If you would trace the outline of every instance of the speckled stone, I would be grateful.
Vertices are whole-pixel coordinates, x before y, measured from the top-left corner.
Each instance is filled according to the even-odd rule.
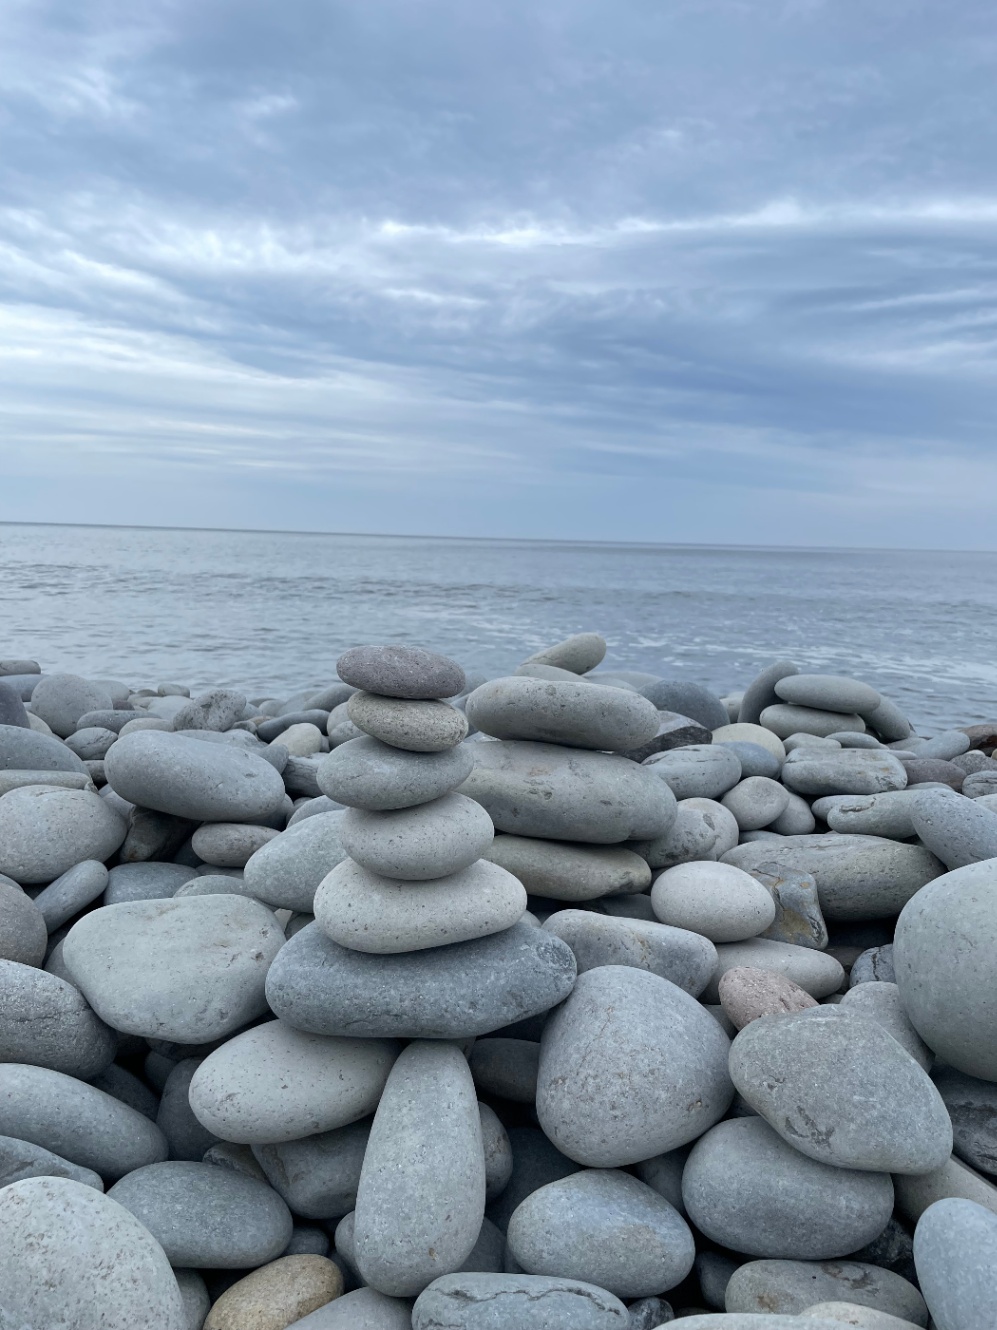
[[[572,1279],[516,1274],[468,1273],[437,1278],[417,1299],[412,1314],[412,1330],[527,1330],[591,1330],[628,1330],[627,1307],[612,1294],[589,1283]]]
[[[675,749],[655,755],[645,763],[657,777],[667,784],[679,801],[694,797],[717,799],[737,785],[741,778],[741,766],[733,749],[726,745],[702,744]]]
[[[366,1118],[340,1128],[294,1140],[254,1146],[253,1155],[267,1179],[296,1215],[311,1219],[337,1221],[354,1210],[362,1165],[370,1132],[371,1120]]]
[[[437,752],[408,752],[366,735],[338,745],[320,764],[317,775],[319,786],[327,796],[346,806],[381,811],[419,805],[441,797],[457,787],[471,774],[474,762],[472,746],[462,744]]]
[[[86,1080],[102,1072],[114,1059],[117,1041],[115,1033],[97,1017],[78,990],[60,978],[35,967],[0,959],[0,1061],[29,1064],[44,1067]]]
[[[641,855],[652,868],[671,868],[677,865],[702,861],[716,861],[738,843],[738,828],[734,816],[719,803],[706,799],[692,798],[677,803],[676,817],[667,831],[652,840],[632,841],[628,848]]]
[[[649,742],[657,732],[660,722],[657,706],[635,692],[613,687],[594,687],[586,682],[563,682],[512,676],[489,681],[467,696],[467,719],[479,730],[500,739],[560,744],[602,751],[627,751]]]
[[[338,1298],[343,1289],[343,1276],[334,1262],[320,1255],[287,1255],[260,1267],[227,1289],[213,1305],[204,1323],[203,1330],[283,1330]]]
[[[50,1151],[26,1141],[6,1136],[0,1136],[0,1189],[22,1180],[35,1177],[57,1177],[74,1181],[102,1192],[104,1188],[102,1178],[95,1172],[77,1165]]]
[[[765,776],[750,775],[723,795],[721,802],[734,815],[739,827],[743,831],[761,829],[771,824],[785,811],[789,803],[789,792],[780,782]]]
[[[0,770],[24,770],[33,769],[87,773],[83,761],[56,737],[9,724],[0,724]]]
[[[54,734],[64,739],[73,733],[81,716],[94,710],[109,710],[113,708],[112,698],[102,685],[72,674],[54,674],[42,678],[31,694],[32,712],[46,722]]]
[[[783,1316],[800,1314],[816,1302],[845,1299],[913,1321],[919,1327],[927,1326],[927,1311],[924,1301],[914,1286],[897,1274],[863,1262],[842,1260],[822,1263],[786,1260],[757,1260],[741,1265],[733,1274],[727,1288],[726,1305],[729,1312],[759,1313],[774,1312]],[[801,1318],[800,1325],[809,1328],[810,1323]]]
[[[668,980],[695,997],[702,992],[716,968],[718,959],[715,946],[700,934],[656,922],[599,915],[591,910],[559,910],[545,920],[543,928],[566,942],[574,953],[579,973],[606,965],[626,965],[645,970]]]
[[[386,877],[408,881],[426,881],[459,872],[473,864],[492,841],[494,834],[492,822],[484,808],[472,798],[458,793],[450,793],[431,803],[412,808],[381,812],[349,808],[343,815],[339,833],[349,857],[372,872]]]
[[[0,879],[0,959],[34,967],[40,966],[44,960],[48,941],[48,934],[44,917],[34,901],[16,885],[8,879]]]
[[[411,1330],[411,1304],[406,1300],[391,1298],[368,1287],[362,1287],[345,1294],[298,1321],[294,1323],[294,1330]]]
[[[483,857],[503,867],[519,879],[530,893],[552,899],[573,902],[587,901],[610,895],[644,891],[651,883],[651,872],[647,862],[631,850],[615,846],[598,846],[568,843],[510,835],[498,835],[485,849]]]
[[[212,823],[203,825],[194,832],[192,840],[192,849],[204,862],[214,867],[243,868],[251,856],[281,833],[277,829],[242,823]]]
[[[244,866],[244,881],[247,889],[258,899],[272,907],[311,912],[316,889],[325,876],[347,857],[342,838],[343,810],[315,814],[289,828],[255,852]]]
[[[85,790],[63,789],[51,786],[25,786],[0,796],[0,871],[23,885],[50,883],[82,860],[91,859],[102,861],[110,857],[123,842],[127,829],[123,820],[95,793]]]
[[[841,998],[842,1007],[852,1013],[880,1024],[925,1070],[930,1069],[934,1055],[917,1033],[906,1014],[903,1007],[898,986],[894,982],[872,981],[855,986]]]
[[[910,814],[914,831],[923,843],[951,870],[973,863],[997,857],[997,814],[982,806],[975,800],[945,788],[933,788],[919,791],[913,799]]]
[[[655,915],[662,923],[701,934],[716,944],[733,942],[756,936],[772,925],[775,917],[775,905],[771,894],[751,875],[728,864],[716,863],[686,863],[668,869],[657,877],[651,890],[651,901]]]
[[[824,998],[837,991],[842,986],[845,977],[843,968],[837,958],[810,947],[801,947],[764,938],[753,938],[742,942],[718,945],[718,965],[702,996],[705,1002],[719,1002],[719,984],[727,971],[739,967],[763,970],[789,980],[816,998]]]
[[[417,701],[378,696],[365,692],[357,692],[348,700],[347,716],[361,731],[387,745],[407,751],[433,753],[449,750],[459,745],[468,733],[468,720],[462,711],[442,701],[428,700]]]
[[[762,726],[769,729],[783,741],[793,734],[809,734],[818,737],[826,737],[838,731],[851,731],[864,732],[866,727],[861,715],[804,707],[781,702],[769,706],[762,713],[760,720]]]
[[[418,647],[386,645],[355,647],[343,654],[337,662],[337,671],[342,681],[364,691],[392,697],[411,699],[439,699],[460,695],[465,685],[465,675],[461,666],[448,657]]]
[[[938,1330],[991,1330],[997,1299],[997,1216],[970,1201],[958,1199],[944,1199],[929,1207],[919,1219],[914,1238],[914,1257],[921,1288]]]
[[[718,983],[718,991],[721,1005],[735,1027],[739,1030],[760,1017],[802,1010],[819,1005],[804,989],[786,978],[764,970],[742,967],[734,967],[723,974]]]
[[[873,751],[851,748],[827,752],[806,746],[790,752],[782,768],[781,779],[791,791],[809,797],[837,794],[858,795],[871,795],[883,792],[902,790],[907,784],[907,773],[901,762],[892,754],[882,749]]]
[[[42,913],[48,932],[54,932],[85,907],[102,894],[108,884],[108,870],[99,860],[83,860],[69,869],[35,897],[35,906]]]

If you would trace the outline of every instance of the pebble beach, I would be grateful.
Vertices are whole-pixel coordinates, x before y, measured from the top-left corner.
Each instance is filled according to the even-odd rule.
[[[903,699],[855,674],[784,658],[710,684],[612,652],[599,632],[583,631],[544,647],[496,678],[451,654],[403,643],[356,646],[273,695],[230,687],[47,670],[43,659],[0,659],[0,1330],[648,1330],[678,1321],[689,1330],[993,1330],[997,1315],[997,717],[931,727],[911,720]]]

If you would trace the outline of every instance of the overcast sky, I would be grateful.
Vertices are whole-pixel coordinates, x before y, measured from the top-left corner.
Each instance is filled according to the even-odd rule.
[[[304,0],[5,0],[0,58],[0,519],[739,543],[997,547],[997,14],[992,0]]]

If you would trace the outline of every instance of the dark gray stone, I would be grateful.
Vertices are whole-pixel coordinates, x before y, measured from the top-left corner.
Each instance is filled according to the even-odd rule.
[[[644,744],[632,749],[622,750],[621,755],[641,764],[648,758],[658,753],[697,744],[708,744],[712,742],[711,732],[697,722],[679,714],[668,712],[659,712],[659,724],[656,733]]]
[[[30,967],[40,966],[44,959],[48,943],[48,935],[43,915],[33,901],[9,878],[0,876],[0,959]]]
[[[729,723],[727,709],[716,694],[697,683],[685,681],[675,681],[662,679],[641,689],[644,696],[650,700],[659,711],[673,712],[692,719],[711,732]]]
[[[867,949],[853,963],[849,978],[849,986],[854,987],[862,983],[875,982],[895,983],[892,944],[886,944]]]
[[[487,1095],[531,1105],[535,1103],[540,1046],[538,1042],[513,1038],[491,1037],[476,1041],[469,1055],[468,1060],[476,1086]]]
[[[458,663],[447,657],[418,647],[385,645],[356,647],[343,654],[337,662],[337,671],[343,681],[358,689],[391,697],[418,699],[449,698],[462,693],[466,676]]]
[[[724,740],[718,745],[731,749],[740,762],[742,778],[760,776],[774,779],[778,778],[782,764],[774,754],[760,744],[739,740]]]
[[[965,1075],[951,1067],[942,1067],[933,1075],[934,1082],[945,1104],[952,1122],[955,1154],[974,1168],[990,1175],[997,1175],[997,1084]]]
[[[182,864],[157,862],[123,863],[110,869],[103,902],[105,906],[117,905],[129,902],[170,898],[186,882],[194,875],[194,870]]]
[[[370,1132],[371,1118],[366,1118],[338,1129],[286,1142],[253,1147],[253,1154],[270,1184],[283,1198],[292,1211],[301,1217],[335,1222],[354,1210],[362,1165]]]
[[[205,1153],[221,1139],[205,1128],[192,1111],[188,1094],[191,1080],[201,1061],[197,1058],[188,1058],[178,1062],[166,1079],[155,1121],[169,1143],[169,1159],[177,1161],[201,1162]]]
[[[526,1197],[548,1183],[577,1172],[580,1166],[560,1152],[542,1131],[532,1126],[512,1127],[507,1132],[512,1158],[511,1172],[506,1185],[497,1199],[491,1200],[487,1212],[488,1216],[500,1229],[505,1230],[513,1212]]]

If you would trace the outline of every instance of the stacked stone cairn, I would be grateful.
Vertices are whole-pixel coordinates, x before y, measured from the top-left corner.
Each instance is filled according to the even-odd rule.
[[[337,675],[282,698],[44,673],[34,660],[0,660],[0,1330],[650,1330],[676,1321],[693,1330],[994,1330],[997,1304],[997,723],[919,736],[896,704],[863,681],[778,662],[723,699],[697,683],[604,666],[605,641],[586,632],[541,651],[501,679],[470,679],[453,659],[410,646],[358,647],[341,657]]]

